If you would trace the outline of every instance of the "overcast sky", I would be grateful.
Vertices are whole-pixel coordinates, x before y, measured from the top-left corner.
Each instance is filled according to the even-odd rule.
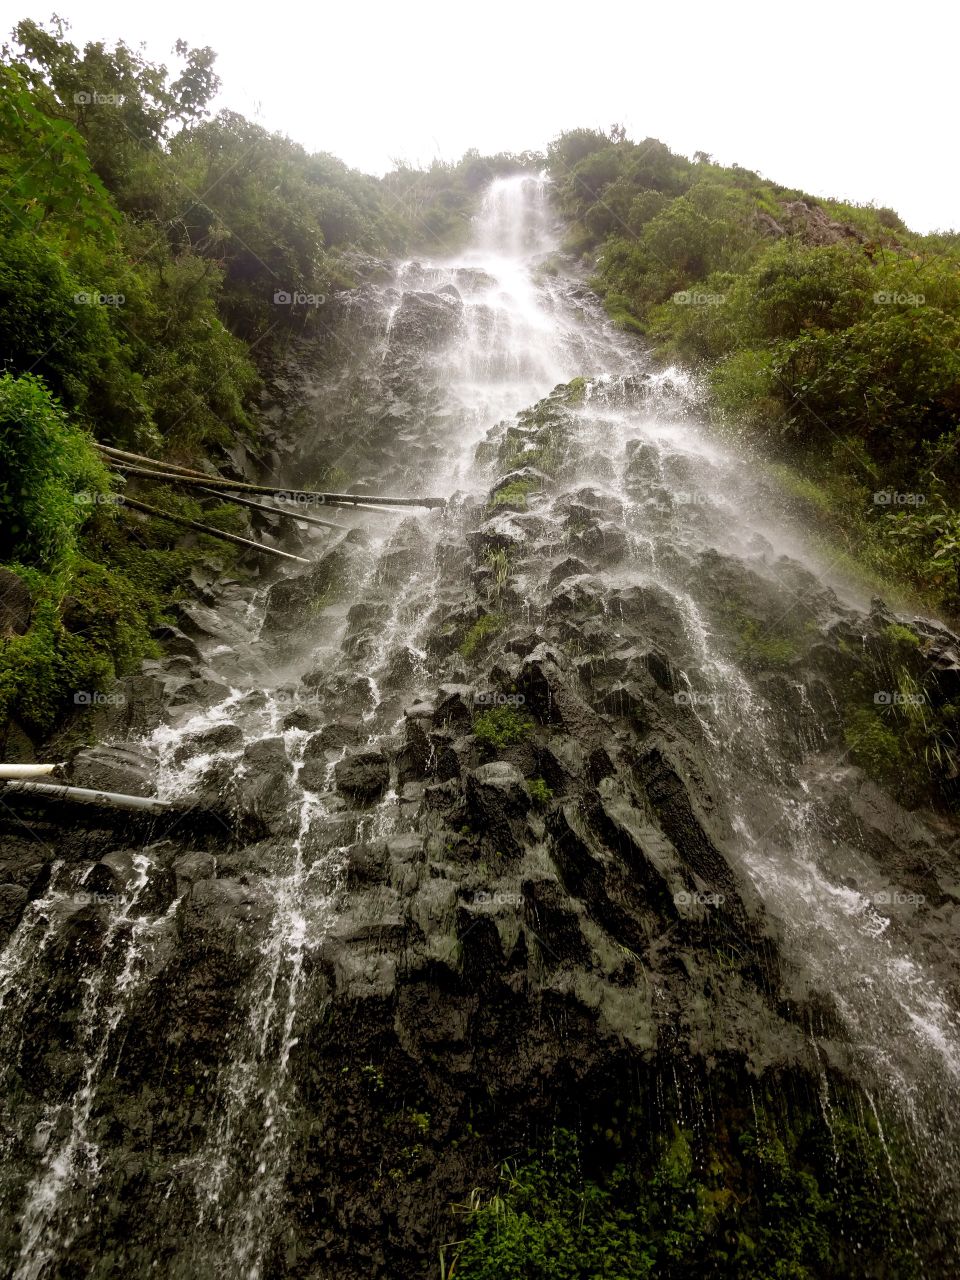
[[[704,149],[722,163],[737,162],[768,177],[819,194],[894,206],[917,231],[960,226],[960,182],[957,175],[957,66],[960,7],[955,0],[922,0],[896,7],[871,0],[807,0],[802,4],[733,0],[723,5],[695,0],[559,0],[483,0],[477,5],[429,0],[248,3],[242,0],[157,0],[141,7],[126,0],[47,0],[72,26],[72,40],[142,41],[151,60],[166,61],[177,37],[216,49],[222,90],[216,105],[230,107],[317,150],[328,150],[367,172],[383,173],[396,160],[456,159],[469,146],[484,151],[538,149],[564,128],[623,123],[632,138],[654,135],[682,154]],[[4,34],[21,17],[47,18],[34,0],[0,0]]]

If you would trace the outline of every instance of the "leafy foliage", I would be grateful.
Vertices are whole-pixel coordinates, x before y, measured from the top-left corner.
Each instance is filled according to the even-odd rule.
[[[894,1208],[896,1194],[875,1135],[844,1120],[837,1124],[830,1151],[813,1123],[798,1135],[780,1136],[763,1122],[745,1129],[728,1149],[696,1151],[692,1134],[679,1130],[661,1141],[652,1159],[636,1157],[600,1162],[572,1132],[556,1130],[546,1150],[520,1165],[504,1165],[496,1192],[486,1201],[475,1199],[466,1210],[468,1234],[453,1247],[453,1262],[446,1274],[461,1280],[594,1280],[691,1279],[733,1277],[737,1280],[807,1280],[877,1274],[873,1268],[889,1266],[905,1278],[919,1275],[919,1267],[901,1217]]]
[[[88,435],[71,423],[39,379],[29,374],[17,379],[6,373],[0,379],[0,559],[41,567],[64,567],[76,550],[78,532],[98,498],[109,492],[109,476]]]
[[[534,727],[533,722],[528,716],[508,706],[497,706],[476,716],[473,722],[473,732],[478,741],[496,751],[521,742],[528,738]]]
[[[757,442],[819,491],[821,522],[846,549],[887,575],[904,579],[938,609],[960,612],[960,556],[956,535],[960,481],[960,341],[960,244],[955,233],[917,236],[889,209],[813,199],[737,166],[719,167],[701,152],[690,162],[651,139],[634,144],[616,126],[609,135],[580,129],[559,137],[547,152],[561,208],[571,221],[567,248],[596,257],[596,283],[616,324],[649,336],[665,357],[704,361],[716,420],[728,432]],[[906,512],[877,506],[872,494],[890,487],[922,498]]]

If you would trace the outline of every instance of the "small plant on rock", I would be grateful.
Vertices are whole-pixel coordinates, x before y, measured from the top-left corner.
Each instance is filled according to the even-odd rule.
[[[500,705],[476,716],[473,723],[474,734],[478,741],[496,750],[522,742],[528,738],[534,727],[533,722],[530,718],[510,707]]]

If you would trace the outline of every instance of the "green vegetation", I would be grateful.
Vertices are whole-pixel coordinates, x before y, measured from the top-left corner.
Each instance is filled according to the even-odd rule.
[[[21,21],[0,57],[0,340],[5,362],[0,393],[0,561],[29,583],[34,606],[28,635],[0,637],[0,715],[13,715],[37,738],[52,731],[72,706],[75,691],[99,692],[155,649],[150,636],[199,560],[214,553],[225,567],[234,559],[221,545],[155,522],[145,525],[118,502],[92,443],[99,441],[193,466],[241,440],[256,446],[252,407],[262,374],[294,335],[321,331],[324,299],[334,289],[354,284],[347,252],[389,254],[456,241],[467,226],[479,193],[492,175],[535,167],[542,157],[466,155],[457,165],[436,164],[425,173],[403,167],[382,180],[355,172],[327,153],[316,154],[229,111],[210,119],[207,106],[219,86],[212,49],[176,44],[176,67],[154,65],[124,42],[74,46],[61,19]],[[248,532],[247,518],[236,508],[185,498],[150,485],[151,503],[235,532]],[[97,624],[75,625],[86,610]]]
[[[65,566],[76,553],[78,533],[95,503],[109,493],[109,475],[88,434],[70,421],[39,379],[28,373],[18,379],[6,374],[0,377],[0,559],[49,568]]]
[[[436,160],[424,171],[403,164],[385,177],[382,184],[388,206],[398,210],[405,223],[407,243],[416,250],[436,253],[455,249],[466,241],[478,198],[484,189],[495,177],[524,172],[537,172],[543,167],[543,154],[529,151],[518,154],[503,153],[493,156],[482,156],[472,148],[458,161],[453,163]]]
[[[876,1132],[839,1119],[830,1138],[812,1121],[797,1134],[780,1135],[763,1122],[745,1129],[725,1148],[698,1150],[691,1133],[676,1129],[651,1156],[617,1157],[613,1152],[625,1145],[618,1130],[607,1135],[612,1152],[600,1157],[569,1131],[556,1130],[547,1150],[519,1165],[504,1165],[496,1192],[485,1201],[478,1194],[465,1209],[466,1237],[444,1250],[441,1274],[463,1280],[600,1280],[607,1277],[667,1280],[732,1277],[742,1280],[823,1280],[835,1277],[895,1274],[904,1280],[921,1275],[898,1192]]]
[[[499,489],[494,493],[488,505],[488,509],[493,510],[503,506],[514,507],[525,509],[527,504],[527,496],[539,487],[534,479],[526,478],[512,481]]]
[[[494,593],[499,596],[508,580],[510,565],[508,552],[503,548],[489,550],[485,559],[493,573],[494,579]]]
[[[473,723],[473,732],[478,741],[495,750],[499,750],[526,740],[534,729],[533,720],[509,706],[498,706],[475,716]]]
[[[506,623],[506,618],[500,614],[487,614],[480,617],[468,630],[463,640],[458,647],[459,652],[466,660],[472,660],[488,639],[502,630]]]
[[[750,619],[743,624],[735,646],[738,658],[747,667],[780,669],[788,667],[800,656],[801,648],[796,638],[790,635],[776,633],[763,627],[756,620]]]
[[[901,740],[891,727],[885,724],[879,714],[869,710],[859,709],[852,713],[850,720],[845,729],[845,739],[850,750],[851,758],[876,780],[887,784],[896,782],[900,776],[903,754]]]
[[[634,144],[616,127],[609,135],[583,129],[561,135],[549,148],[548,161],[562,211],[571,219],[567,248],[596,259],[596,284],[615,322],[650,337],[664,356],[702,363],[716,421],[725,431],[761,446],[778,461],[800,508],[813,517],[833,548],[864,564],[875,576],[895,578],[941,611],[960,613],[960,426],[960,233],[916,235],[889,209],[814,199],[739,167],[719,167],[701,152],[690,162],[652,138]]]
[[[960,770],[960,702],[943,702],[935,705],[919,685],[926,664],[916,635],[907,628],[894,623],[883,629],[879,643],[871,646],[862,664],[848,682],[848,695],[843,704],[844,736],[852,760],[877,782],[890,788],[903,802],[911,806],[931,799],[951,805],[956,804],[957,780]]]
[[[542,777],[532,778],[527,780],[527,789],[535,805],[539,808],[545,808],[553,798],[553,791]]]

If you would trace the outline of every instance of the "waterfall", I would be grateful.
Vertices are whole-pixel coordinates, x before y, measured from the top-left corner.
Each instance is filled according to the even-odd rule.
[[[389,432],[390,470],[413,492],[458,495],[452,513],[370,517],[367,537],[350,543],[348,599],[326,597],[276,652],[267,649],[271,588],[258,589],[241,624],[249,636],[205,657],[230,694],[156,728],[145,741],[159,755],[161,795],[188,798],[208,775],[251,786],[279,760],[275,794],[289,809],[286,825],[237,852],[224,845],[220,878],[194,882],[174,858],[202,856],[187,845],[136,854],[118,890],[92,897],[72,868],[57,867],[9,940],[0,965],[0,998],[12,1012],[3,1032],[8,1087],[0,1200],[5,1221],[20,1223],[19,1248],[4,1274],[39,1280],[67,1273],[64,1261],[85,1223],[107,1223],[110,1115],[125,1114],[145,1166],[155,1129],[171,1149],[137,1184],[143,1201],[131,1218],[128,1274],[146,1276],[153,1220],[165,1228],[162,1269],[173,1277],[285,1275],[277,1259],[296,1242],[277,1233],[309,1117],[302,1097],[331,998],[322,959],[345,927],[350,850],[418,839],[421,795],[406,787],[395,767],[374,803],[351,805],[336,796],[336,770],[352,749],[331,735],[332,754],[313,755],[313,734],[351,711],[359,745],[388,755],[405,726],[404,707],[445,676],[432,638],[463,566],[445,562],[458,512],[480,508],[492,477],[483,450],[556,386],[583,377],[576,479],[545,490],[530,514],[546,529],[559,528],[575,492],[592,485],[620,515],[605,535],[625,543],[604,574],[605,594],[642,589],[662,599],[682,638],[680,693],[720,797],[728,859],[782,933],[789,994],[830,991],[871,1105],[898,1116],[927,1154],[933,1193],[956,1211],[955,1153],[960,1102],[960,1021],[940,967],[850,879],[871,874],[868,851],[822,799],[821,716],[801,689],[797,701],[812,759],[784,758],[768,696],[717,628],[691,565],[705,554],[744,559],[786,611],[808,609],[804,574],[833,588],[839,611],[864,608],[863,590],[812,554],[759,469],[717,443],[703,423],[696,380],[681,369],[655,370],[639,344],[614,328],[589,290],[559,259],[559,234],[546,181],[524,174],[495,180],[484,197],[464,252],[402,263],[389,281],[358,290],[345,340],[363,342],[324,384],[332,406],[356,401],[358,382],[386,408],[361,433],[345,408],[315,435],[336,439],[335,464],[358,476],[376,475]],[[205,1098],[183,1133],[167,1136],[160,1106],[144,1129],[123,1112],[124,1084],[117,1067],[143,1027],[178,1027],[152,1092],[195,1090]],[[190,958],[212,967],[190,999],[217,1012],[221,981],[224,1023],[214,1069],[192,1076],[176,992],[190,984]],[[61,1018],[69,1046],[44,1078],[30,1046],[30,1030],[43,1018]],[[528,563],[519,582],[528,614],[548,608],[555,583]],[[196,911],[220,912],[236,933],[236,947],[221,957]],[[416,350],[423,418],[407,413],[408,349]],[[241,728],[242,744],[195,746],[190,745],[227,723]],[[616,649],[618,621],[606,598],[597,605]],[[178,927],[191,931],[187,959],[176,960]],[[328,552],[330,535],[315,533],[317,554]]]

